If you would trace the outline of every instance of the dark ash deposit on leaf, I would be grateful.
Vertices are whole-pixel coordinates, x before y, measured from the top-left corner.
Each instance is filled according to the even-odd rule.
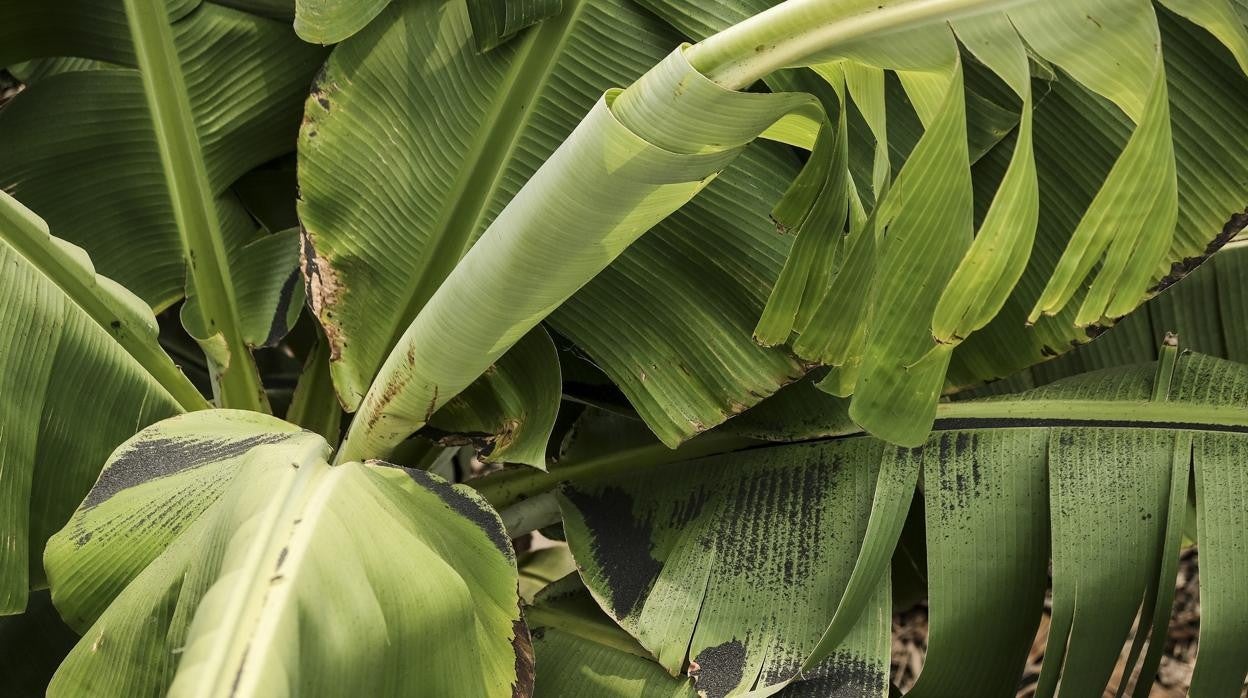
[[[635,519],[633,512],[633,498],[620,487],[608,487],[592,492],[566,487],[562,494],[579,512],[584,519],[587,528],[595,533],[591,549],[595,561],[612,592],[611,605],[616,619],[623,619],[637,608],[661,572],[662,564],[651,555],[653,533],[651,521]]]
[[[409,468],[379,461],[372,461],[373,464],[397,468],[408,474],[414,482],[439,497],[450,509],[478,526],[498,549],[510,560],[514,560],[514,552],[509,539],[497,515],[488,505],[457,490],[449,483],[436,479],[425,471]]]
[[[235,440],[221,439],[161,438],[137,441],[126,451],[120,454],[102,473],[82,504],[84,508],[95,507],[119,492],[142,483],[209,463],[240,456],[258,445],[280,443],[299,432],[288,433],[262,434]]]
[[[707,698],[722,698],[739,685],[743,677],[744,667],[747,654],[745,646],[736,639],[703,649],[694,660],[689,673],[695,679],[695,685],[699,693]]]

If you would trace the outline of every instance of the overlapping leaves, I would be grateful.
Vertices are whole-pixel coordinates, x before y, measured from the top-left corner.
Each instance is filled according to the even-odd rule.
[[[108,453],[142,426],[183,411],[203,408],[208,405],[157,344],[156,320],[142,301],[112,281],[97,275],[84,251],[51,236],[44,222],[4,193],[0,192],[0,296],[0,432],[0,604],[0,614],[22,612],[29,588],[43,586],[42,547],[50,535],[62,525],[91,484]],[[83,399],[83,385],[91,385],[98,399]]]
[[[922,441],[949,365],[955,383],[1007,375],[1048,354],[1056,354],[1125,314],[1155,292],[1166,268],[1178,276],[1226,240],[1217,233],[1248,196],[1243,190],[1217,201],[1174,171],[1205,167],[1206,159],[1190,153],[1213,139],[1237,140],[1188,99],[1201,103],[1226,80],[1238,80],[1248,54],[1248,36],[1230,3],[1176,4],[1171,7],[1225,42],[1225,50],[1188,22],[1162,11],[1160,34],[1153,5],[1145,1],[1033,3],[977,7],[948,26],[932,2],[848,3],[836,11],[844,18],[915,17],[895,40],[851,39],[822,52],[831,63],[815,67],[863,120],[877,143],[875,162],[848,166],[871,178],[854,189],[876,199],[869,219],[851,220],[844,240],[821,229],[801,229],[791,265],[807,264],[812,275],[804,295],[772,298],[767,313],[799,317],[791,345],[800,356],[836,367],[824,388],[853,398],[853,417],[874,433],[908,445]],[[967,132],[960,93],[967,60],[1022,107],[1017,135],[991,151],[972,172],[966,151],[956,148]],[[642,2],[698,40],[775,4],[766,0],[721,2],[705,10],[662,0]],[[887,154],[899,104],[883,96],[893,90],[905,93],[926,129],[895,163],[896,179],[891,181]],[[1032,72],[1064,95],[1035,106]],[[1091,148],[1066,138],[1087,122],[1102,142]],[[1214,59],[1227,66],[1214,77],[1190,68]],[[1089,169],[1087,153],[1104,153],[1104,165]],[[1080,95],[1079,109],[1064,108],[1065,95]],[[886,89],[883,68],[894,72],[898,82]],[[987,336],[955,348],[985,326]],[[1185,124],[1172,131],[1170,113]],[[802,237],[821,238],[823,243],[801,244]],[[955,38],[966,50],[957,62]],[[985,76],[967,75],[981,86]]]
[[[680,463],[631,469],[627,476],[580,474],[561,493],[567,536],[590,590],[608,612],[672,673],[689,672],[708,695],[736,695],[780,688],[858,686],[856,695],[886,695],[888,603],[888,565],[919,476],[926,515],[927,575],[931,625],[928,658],[915,695],[999,695],[1014,691],[1040,618],[1049,559],[1053,564],[1053,622],[1040,694],[1083,695],[1098,693],[1109,683],[1124,643],[1152,637],[1150,653],[1131,653],[1144,666],[1136,695],[1146,695],[1158,662],[1170,602],[1189,479],[1194,473],[1202,559],[1202,649],[1193,686],[1213,696],[1238,690],[1248,670],[1243,658],[1248,636],[1234,581],[1248,559],[1230,538],[1245,514],[1238,463],[1244,458],[1248,367],[1192,354],[1177,357],[1171,348],[1158,363],[1081,376],[1021,395],[941,406],[934,433],[922,449],[898,449],[871,438],[851,437],[757,448]],[[643,484],[661,477],[662,490]]]
[[[162,310],[183,296],[186,276],[182,245],[162,172],[151,121],[133,51],[121,3],[84,1],[65,12],[56,4],[9,3],[0,10],[15,35],[6,42],[0,65],[49,56],[84,56],[108,62],[86,66],[96,69],[44,72],[0,114],[0,186],[47,219],[59,236],[86,249],[102,272],[135,292],[152,306]],[[242,251],[247,243],[264,238],[228,187],[250,169],[289,150],[306,86],[323,55],[276,21],[217,4],[188,2],[169,7],[192,108],[227,248],[237,260],[257,259],[258,250]],[[269,260],[274,269],[295,267],[281,257]],[[267,316],[244,318],[259,322],[272,319],[271,307]],[[284,281],[288,272],[274,275]]]
[[[906,41],[879,41],[869,32],[801,57],[826,83],[814,89],[822,105],[843,115],[826,121],[787,96],[740,100],[738,107],[688,112],[652,89],[675,64],[670,58],[608,109],[636,137],[673,152],[706,153],[728,141],[712,135],[749,110],[772,111],[760,131],[785,113],[806,110],[771,129],[773,137],[815,146],[808,170],[775,210],[780,221],[824,242],[798,247],[788,264],[810,278],[773,302],[795,303],[792,349],[803,358],[835,366],[827,390],[852,395],[851,416],[872,432],[898,443],[922,442],[949,372],[960,383],[1018,369],[1045,356],[1033,344],[1059,352],[1145,300],[1171,265],[1182,272],[1223,241],[1216,226],[1189,225],[1194,218],[1225,217],[1242,204],[1204,200],[1188,214],[1180,211],[1170,86],[1205,104],[1214,80],[1163,64],[1168,56],[1152,4],[1141,0],[1021,4],[1002,15],[987,3],[949,26],[932,3],[913,1],[820,9],[829,26],[898,22]],[[315,306],[335,348],[335,382],[349,406],[371,393],[346,452],[401,440],[582,283],[589,284],[551,315],[552,322],[603,367],[665,443],[673,444],[751,406],[803,370],[785,351],[742,344],[740,302],[700,323],[709,302],[685,307],[687,271],[627,270],[650,239],[601,271],[632,237],[675,210],[633,211],[617,181],[589,207],[587,193],[609,173],[573,175],[569,153],[617,128],[593,112],[555,159],[537,168],[602,88],[633,79],[615,66],[651,38],[643,33],[598,32],[591,47],[581,37],[598,23],[618,26],[628,7],[588,0],[570,5],[524,37],[482,57],[470,48],[467,20],[452,3],[442,24],[398,19],[435,11],[429,4],[392,4],[363,32],[337,48],[320,89],[308,105],[301,172]],[[1115,132],[1105,171],[1054,195],[1045,165],[1069,151],[1040,128],[1030,81],[1034,72],[1099,106],[1086,117]],[[997,138],[975,138],[965,100],[969,61],[975,63],[975,89],[1021,105],[1017,137],[993,148]],[[889,153],[886,68],[894,72],[922,130],[893,168]],[[707,13],[647,2],[685,32],[717,28],[764,8],[724,2]],[[842,171],[862,172],[844,135],[859,115],[877,141],[868,183],[852,182]],[[391,81],[405,46],[444,45],[453,59]],[[382,289],[408,302],[391,329],[353,311]],[[396,135],[405,143],[397,152],[429,152],[410,167],[333,166],[366,152],[391,153]],[[1196,45],[1189,21],[1168,16],[1181,67],[1196,63],[1192,50],[1228,54],[1214,41]],[[704,218],[728,204],[711,196],[716,185],[762,171],[744,158],[685,210]],[[1182,9],[1239,55],[1244,47],[1225,14]],[[582,205],[577,237],[557,242],[560,211]],[[384,278],[393,255],[410,250],[421,273]],[[715,53],[728,40],[689,49],[695,66],[737,59]],[[345,175],[364,196],[344,205],[328,188]],[[491,318],[462,322],[452,311],[465,304],[495,308]],[[634,322],[621,301],[652,297],[648,318]],[[729,258],[716,247],[697,252],[712,268],[729,269]],[[1086,118],[1059,111],[1047,128],[1069,129]],[[554,254],[562,257],[558,275],[529,273]],[[426,94],[463,107],[430,113]],[[1216,132],[1218,125],[1197,117],[1192,138]],[[744,275],[738,273],[713,295],[731,298]],[[989,338],[960,353],[954,349],[982,328]],[[605,235],[630,228],[602,250],[589,228]],[[600,57],[604,39],[622,42],[609,62]],[[627,279],[607,297],[596,296],[619,272]],[[733,232],[733,244],[759,239],[745,226]],[[678,259],[692,248],[686,245],[649,259]],[[561,192],[561,207],[538,205],[553,191]],[[576,244],[600,256],[580,265]],[[434,340],[454,325],[457,343]],[[799,13],[779,14],[800,33]],[[1046,251],[1030,254],[1037,235]]]

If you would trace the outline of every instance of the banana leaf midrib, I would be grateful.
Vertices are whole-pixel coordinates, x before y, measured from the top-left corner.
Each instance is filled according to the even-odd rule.
[[[1186,403],[1171,396],[1168,401],[1145,400],[1011,399],[939,404],[933,433],[981,429],[1070,428],[1158,429],[1180,432],[1248,433],[1248,410],[1236,407]],[[759,449],[781,448],[792,445],[821,443],[873,437],[860,429],[810,438],[787,441],[759,441],[712,432],[677,449],[668,449],[659,444],[637,448],[555,468],[548,473],[516,471],[513,476],[487,478],[473,486],[497,507],[506,507],[518,501],[550,490],[564,482],[592,480],[638,467],[660,463],[672,463]]]
[[[221,366],[220,397],[224,405],[267,412],[266,400],[254,361],[244,341],[239,308],[213,192],[209,183],[202,145],[194,120],[180,55],[175,44],[174,30],[165,5],[148,0],[125,0],[125,11],[161,160],[163,172],[188,267],[188,292],[193,289],[206,326],[221,334],[230,354],[229,366]]]
[[[936,430],[947,430],[973,427],[984,428],[986,422],[994,422],[1006,427],[1033,426],[1071,426],[1141,428],[1161,428],[1179,430],[1248,433],[1248,410],[1236,407],[1186,403],[1182,401],[1159,402],[1139,400],[1020,400],[955,403],[938,406]]]
[[[415,281],[401,314],[395,314],[390,346],[397,345],[410,322],[427,302],[473,243],[473,237],[486,213],[485,208],[496,192],[521,136],[534,113],[538,96],[552,75],[556,64],[586,4],[586,0],[566,0],[562,14],[545,21],[522,38],[505,81],[505,89],[498,94],[474,141],[472,149],[430,235],[433,243],[420,268],[410,276]]]
[[[1140,400],[1025,399],[1021,400],[994,400],[939,404],[932,432],[940,432],[979,429],[1041,428],[1062,427],[1148,429],[1234,433],[1248,433],[1248,409],[1202,404],[1187,404],[1181,401],[1159,402]],[[793,441],[784,443],[811,443],[871,436],[863,431]],[[754,448],[780,445],[769,443]]]
[[[237,689],[253,645],[264,647],[265,643],[259,641],[261,634],[273,633],[278,626],[280,613],[292,593],[292,585],[279,573],[282,568],[298,569],[300,560],[306,553],[310,539],[303,535],[296,545],[295,532],[304,520],[314,521],[323,508],[327,493],[337,481],[337,472],[321,464],[325,454],[318,448],[312,448],[299,455],[299,461],[290,463],[297,472],[274,497],[266,522],[260,528],[242,578],[236,584],[241,593],[230,607],[231,612],[221,620],[224,627],[216,632],[215,648],[208,661],[222,669],[215,674],[223,684],[229,678]],[[229,665],[237,655],[238,666]]]

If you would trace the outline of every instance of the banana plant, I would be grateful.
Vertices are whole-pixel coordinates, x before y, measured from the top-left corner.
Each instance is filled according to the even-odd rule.
[[[1053,616],[1039,694],[1086,695],[1104,690],[1124,649],[1130,654],[1119,694],[1149,695],[1169,617],[1189,488],[1194,490],[1202,563],[1202,609],[1211,600],[1221,617],[1201,630],[1202,651],[1192,683],[1193,695],[1231,695],[1244,682],[1245,619],[1239,617],[1237,576],[1248,562],[1232,541],[1245,509],[1241,500],[1247,370],[1241,365],[1177,350],[1171,342],[1157,362],[1078,376],[1021,394],[940,405],[929,442],[917,449],[896,447],[836,421],[836,410],[828,410],[828,436],[773,430],[765,443],[727,444],[657,459],[641,422],[598,411],[586,412],[563,461],[548,473],[497,474],[474,485],[497,504],[556,491],[565,533],[589,594],[670,676],[690,676],[699,695],[889,695],[890,565],[908,510],[917,503],[924,523],[930,628],[928,656],[913,695],[1014,695],[1040,620],[1052,560]],[[629,650],[601,633],[566,631],[614,648],[623,663]],[[536,618],[579,629],[572,619],[546,614],[539,594]],[[641,682],[645,671],[619,668],[614,675]],[[648,695],[619,688],[612,695]],[[1128,685],[1138,661],[1140,680]],[[621,449],[622,437],[637,445]]]
[[[1248,366],[1155,343],[1196,297],[1227,299],[1223,317],[1182,327],[1206,353],[1230,355],[1247,183],[1235,168],[1248,133],[1220,115],[1248,109],[1248,6],[1241,0],[698,0],[210,0],[0,0],[0,64],[21,89],[0,107],[0,632],[4,692],[58,695],[886,696],[893,593],[918,579],[932,610],[929,656],[915,695],[1011,695],[1036,632],[1052,563],[1053,620],[1038,695],[1084,696],[1105,690],[1125,649],[1120,694],[1147,695],[1158,667],[1184,533],[1201,544],[1203,632],[1193,695],[1234,695],[1248,675],[1242,528]],[[1113,365],[1139,343],[1141,363],[1044,384],[1070,367],[1030,368],[1100,334],[1131,313],[1102,350]],[[1019,394],[942,397],[999,378]],[[563,541],[552,554],[524,553],[538,530]],[[925,549],[925,569],[896,565],[909,544]]]
[[[994,2],[781,3],[695,43],[641,63],[619,93],[598,87],[625,68],[598,55],[631,56],[646,34],[613,32],[608,27],[645,24],[626,3],[585,1],[526,35],[511,52],[475,53],[466,7],[396,2],[335,49],[307,107],[311,116],[301,132],[301,209],[315,308],[336,348],[335,383],[344,402],[360,409],[343,454],[397,445],[542,318],[589,352],[670,446],[749,407],[815,362],[836,367],[825,388],[853,397],[852,416],[874,433],[911,446],[924,440],[956,351],[1014,302],[1008,317],[953,368],[956,382],[1000,377],[1097,334],[1226,241],[1223,229],[1243,205],[1231,194],[1213,217],[1197,223],[1179,212],[1178,156],[1219,141],[1217,120],[1174,131],[1169,79],[1203,63],[1188,51],[1214,49],[1237,75],[1248,65],[1248,34],[1231,4],[1176,4],[1174,39],[1162,40],[1163,21],[1151,3],[1020,3],[1007,14]],[[681,285],[656,268],[630,274],[632,285],[589,283],[629,244],[704,189],[703,206],[715,205],[710,191],[746,144],[767,132],[814,148],[805,171],[774,207],[776,217],[822,237],[824,244],[797,245],[789,269],[809,268],[809,294],[775,294],[754,317],[790,313],[797,335],[773,327],[741,350],[718,342],[731,313],[702,322],[703,309],[680,316],[691,332],[651,340],[669,329],[646,316],[619,323],[659,284],[678,290],[651,307],[679,302]],[[867,183],[879,201],[866,201],[850,183],[848,148],[818,133],[837,129],[851,102],[867,120],[887,122],[886,69],[896,74],[922,130],[893,177],[884,155]],[[1074,113],[1055,109],[1054,123],[1044,123],[1050,177],[1064,177],[1061,165],[1085,154],[1051,132],[1092,128],[1123,144],[1083,186],[1041,195],[1034,132],[1041,127],[1030,82],[1032,61],[1070,75],[1066,91],[1098,107]],[[1009,89],[1022,109],[1016,138],[985,166],[978,198],[967,147],[966,62],[975,60],[991,90]],[[809,65],[823,95],[734,91],[784,68]],[[405,54],[431,42],[447,47],[449,59],[391,80]],[[374,323],[348,308],[377,304],[379,296],[407,302],[402,317]],[[389,274],[379,262],[405,246],[419,274]],[[642,346],[671,347],[671,362],[634,365]],[[683,279],[723,255],[701,252],[675,271]],[[772,362],[777,355],[787,362],[760,384],[746,362]],[[404,136],[421,158],[381,157]],[[422,97],[445,92],[457,109],[434,109]],[[491,308],[487,321],[462,320],[463,306]],[[538,273],[533,260],[559,258],[556,274]],[[988,202],[976,233],[975,199]],[[583,171],[590,158],[601,158],[600,173]],[[739,169],[775,179],[743,160]],[[491,349],[469,363],[472,347]],[[1184,168],[1204,167],[1209,160],[1197,157]],[[778,339],[791,350],[761,347]],[[736,5],[713,3],[731,17]],[[342,182],[359,196],[341,198]],[[1186,67],[1167,68],[1172,54]],[[1106,73],[1102,65],[1134,66]],[[557,191],[559,207],[544,206]]]

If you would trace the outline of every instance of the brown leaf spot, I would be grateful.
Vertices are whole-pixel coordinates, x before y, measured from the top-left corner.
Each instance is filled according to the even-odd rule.
[[[300,265],[303,271],[308,303],[323,328],[330,350],[331,361],[339,361],[344,343],[339,325],[331,320],[333,309],[340,303],[342,290],[337,274],[327,258],[317,255],[312,232],[301,226]]]
[[[521,617],[513,622],[513,631],[512,644],[515,654],[515,669],[516,679],[512,686],[512,692],[513,698],[527,698],[533,695],[535,678],[534,654],[529,630]]]

